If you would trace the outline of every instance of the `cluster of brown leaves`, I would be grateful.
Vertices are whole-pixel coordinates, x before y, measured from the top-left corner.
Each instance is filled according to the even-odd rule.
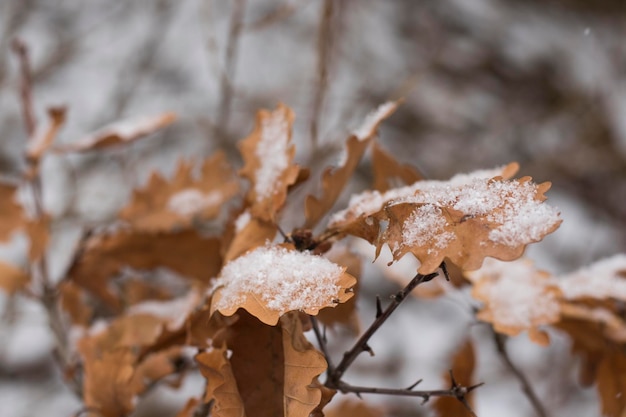
[[[353,255],[327,251],[336,239],[349,235],[362,237],[379,247],[388,243],[397,259],[410,252],[421,261],[420,273],[433,272],[446,257],[464,268],[477,268],[486,256],[509,260],[519,257],[525,246],[558,228],[559,218],[549,211],[550,222],[536,233],[511,241],[497,237],[504,226],[524,227],[514,222],[522,204],[540,207],[549,184],[533,185],[528,178],[510,180],[517,167],[513,165],[476,176],[484,190],[505,190],[486,212],[463,211],[464,191],[477,182],[471,178],[454,183],[457,189],[454,200],[436,201],[426,198],[424,188],[391,188],[398,182],[421,184],[419,174],[410,167],[400,165],[373,140],[379,124],[395,110],[397,102],[382,104],[347,140],[344,161],[322,173],[320,194],[305,199],[303,227],[286,236],[285,244],[274,244],[282,209],[295,186],[308,179],[308,172],[294,163],[295,148],[291,140],[293,112],[282,104],[272,111],[259,111],[255,130],[239,144],[244,164],[237,174],[221,152],[202,160],[197,173],[193,162],[181,161],[171,179],[154,172],[145,186],[135,189],[130,201],[120,212],[114,225],[85,233],[66,276],[56,285],[66,330],[71,327],[76,342],[66,340],[70,353],[64,374],[81,384],[79,391],[88,410],[101,417],[123,417],[133,412],[138,397],[160,382],[176,386],[189,368],[198,368],[207,381],[204,397],[191,399],[178,416],[190,416],[210,403],[212,416],[307,416],[313,411],[320,413],[333,394],[317,379],[327,368],[325,357],[307,341],[303,333],[310,328],[309,315],[317,315],[325,325],[347,325],[358,332],[353,296],[358,288],[358,267]],[[30,266],[27,271],[0,261],[0,286],[11,295],[22,289],[36,298],[42,285],[33,265],[46,256],[50,223],[55,221],[40,207],[30,217],[16,198],[19,188],[37,188],[39,160],[49,152],[84,152],[127,144],[171,123],[174,116],[168,113],[108,127],[71,145],[53,147],[54,139],[65,118],[63,110],[50,110],[50,124],[32,138],[26,151],[31,169],[21,185],[0,183],[0,241],[5,241],[19,229],[31,237]],[[372,162],[379,204],[370,204],[365,210],[355,202],[317,237],[311,231],[331,211],[368,148],[372,148]],[[414,215],[422,211],[439,216],[424,236],[407,236],[423,219]],[[208,223],[223,227],[219,236],[203,233]],[[460,361],[466,380],[471,377],[470,359]],[[459,357],[473,358],[471,346],[463,348]],[[243,180],[247,180],[247,191],[237,200]],[[189,348],[196,349],[193,358],[188,356]],[[47,280],[42,287],[54,285]],[[438,407],[448,409],[443,401]]]

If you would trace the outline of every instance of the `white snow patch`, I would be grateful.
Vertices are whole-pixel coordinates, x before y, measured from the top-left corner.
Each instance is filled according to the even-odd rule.
[[[191,312],[196,306],[200,298],[199,293],[192,291],[186,296],[164,301],[146,301],[132,306],[128,311],[128,315],[133,315],[146,314],[161,318],[168,320],[167,329],[173,331],[181,328]]]
[[[480,282],[480,287],[475,287],[480,298],[486,298],[489,307],[498,323],[502,325],[520,328],[527,328],[541,324],[548,324],[559,320],[560,309],[556,287],[556,281],[546,273],[536,269],[530,261],[524,259],[512,262],[504,262],[488,258],[481,269],[467,273],[468,278],[477,286]],[[483,280],[488,280],[487,284],[482,283]]]
[[[256,249],[230,262],[223,268],[220,276],[215,282],[213,289],[221,288],[221,298],[216,305],[216,309],[227,309],[244,303],[249,295],[261,299],[268,309],[282,313],[290,311],[330,305],[342,289],[336,282],[343,273],[344,269],[324,258],[305,252],[292,251],[282,247],[265,246]]]
[[[223,198],[222,192],[216,191],[212,191],[207,194],[204,193],[200,190],[193,188],[187,188],[171,196],[167,204],[168,210],[182,216],[191,216],[207,208],[220,204]]]
[[[251,219],[251,214],[249,210],[245,211],[239,215],[235,221],[235,232],[237,233],[244,229],[250,221]]]
[[[372,135],[374,130],[380,122],[382,120],[395,110],[397,106],[397,102],[386,102],[378,107],[377,109],[369,113],[360,127],[353,131],[353,135],[357,137],[361,141],[365,140]]]
[[[436,248],[440,249],[445,248],[448,243],[455,238],[453,233],[444,231],[447,222],[440,208],[432,204],[428,204],[415,209],[413,212],[405,221],[402,228],[403,234],[403,244],[410,246],[422,246],[432,242]]]
[[[260,162],[260,166],[255,173],[255,183],[254,187],[257,198],[259,202],[272,195],[276,186],[277,181],[280,176],[289,166],[289,125],[287,117],[287,110],[283,109],[282,110],[273,112],[267,117],[262,119],[261,130],[261,137],[256,148],[256,155]]]
[[[626,254],[619,254],[599,261],[591,265],[561,277],[559,281],[559,285],[566,299],[592,298],[597,299],[615,298],[626,301]]]

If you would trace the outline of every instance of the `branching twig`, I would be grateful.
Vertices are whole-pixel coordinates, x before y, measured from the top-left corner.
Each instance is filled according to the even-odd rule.
[[[314,316],[310,316],[313,330],[317,341],[321,351],[325,358],[327,362],[327,372],[329,375],[333,373],[335,368],[332,361],[328,351],[325,335],[321,331],[317,320]]]
[[[548,417],[547,412],[534,391],[531,384],[526,377],[513,363],[507,352],[505,344],[505,336],[499,334],[491,327],[491,331],[499,354],[509,369],[519,381],[522,386],[523,391],[532,405],[539,417]]]
[[[32,95],[32,76],[31,67],[28,49],[25,43],[19,39],[15,39],[12,44],[12,49],[19,59],[20,73],[20,92],[23,116],[26,132],[29,137],[32,137],[35,131],[36,125],[36,121],[34,111]]]
[[[392,298],[392,302],[375,320],[349,351],[345,353],[343,358],[333,372],[329,373],[326,385],[331,388],[338,388],[343,383],[341,379],[348,368],[360,354],[365,351],[371,351],[368,342],[373,335],[385,322],[408,295],[416,287],[420,284],[431,280],[439,274],[436,272],[426,275],[418,274],[401,290],[396,293]]]

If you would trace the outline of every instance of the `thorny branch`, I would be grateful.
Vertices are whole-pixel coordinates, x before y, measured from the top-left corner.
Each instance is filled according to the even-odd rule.
[[[345,353],[341,362],[335,367],[330,357],[326,343],[326,339],[321,331],[315,318],[311,317],[312,326],[320,348],[328,363],[327,380],[325,384],[328,388],[336,389],[344,393],[356,393],[359,397],[363,393],[418,397],[422,398],[424,404],[432,397],[454,397],[463,404],[472,416],[476,416],[467,400],[467,394],[484,384],[482,383],[468,387],[458,384],[450,370],[451,387],[446,390],[415,390],[413,389],[423,381],[420,379],[409,387],[399,389],[357,386],[346,383],[341,378],[360,353],[366,351],[373,354],[368,342],[375,332],[382,326],[395,310],[407,297],[414,288],[423,283],[433,279],[440,274],[436,272],[426,275],[418,274],[402,289],[393,296],[391,304],[383,310],[380,300],[377,296],[376,319],[348,352]],[[442,263],[442,270],[447,278],[447,271]]]
[[[513,363],[506,349],[505,340],[506,342],[506,336],[498,334],[491,326],[490,332],[491,331],[499,354],[509,369],[519,381],[522,386],[523,391],[532,405],[539,417],[549,417],[544,407],[532,387],[532,386],[524,374]]]

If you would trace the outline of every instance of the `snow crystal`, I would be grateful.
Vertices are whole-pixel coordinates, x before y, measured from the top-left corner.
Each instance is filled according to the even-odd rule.
[[[251,215],[250,211],[247,210],[245,211],[239,215],[235,221],[235,232],[237,233],[244,229],[250,221],[251,219]]]
[[[422,246],[432,242],[437,249],[445,248],[446,244],[455,237],[453,233],[444,231],[447,222],[440,208],[431,204],[418,207],[406,220],[403,225],[403,244],[410,246],[418,245]]]
[[[486,302],[496,322],[502,325],[518,328],[527,328],[542,324],[548,324],[558,320],[560,313],[560,308],[558,300],[558,291],[554,291],[556,283],[553,279],[546,278],[547,274],[536,270],[531,262],[524,260],[520,260],[513,262],[504,262],[491,259],[486,259],[481,269],[468,273],[469,278],[478,288],[478,298]],[[484,284],[480,281],[485,280],[490,281]]]
[[[609,258],[599,261],[587,267],[561,277],[559,281],[559,285],[566,299],[590,298],[599,299],[613,298],[626,301],[626,254],[619,254]]]
[[[244,304],[249,295],[263,301],[267,309],[283,313],[291,311],[331,305],[342,288],[335,283],[343,273],[344,269],[324,258],[305,252],[292,251],[281,247],[264,246],[256,249],[226,264],[214,285],[214,289],[221,287],[221,297],[215,308],[226,309]]]
[[[220,191],[212,191],[206,194],[199,190],[194,188],[187,188],[171,196],[167,204],[168,210],[183,216],[190,216],[209,207],[219,205],[223,197]]]
[[[260,166],[255,173],[255,192],[259,202],[272,195],[278,179],[281,175],[289,166],[289,127],[286,110],[282,109],[272,113],[267,117],[263,118],[261,124],[261,137],[256,147],[255,154],[260,162]]]
[[[384,118],[398,106],[395,102],[386,102],[378,107],[377,109],[369,113],[362,124],[359,128],[353,131],[353,135],[357,137],[361,141],[365,140],[371,135],[373,130],[380,121]]]

